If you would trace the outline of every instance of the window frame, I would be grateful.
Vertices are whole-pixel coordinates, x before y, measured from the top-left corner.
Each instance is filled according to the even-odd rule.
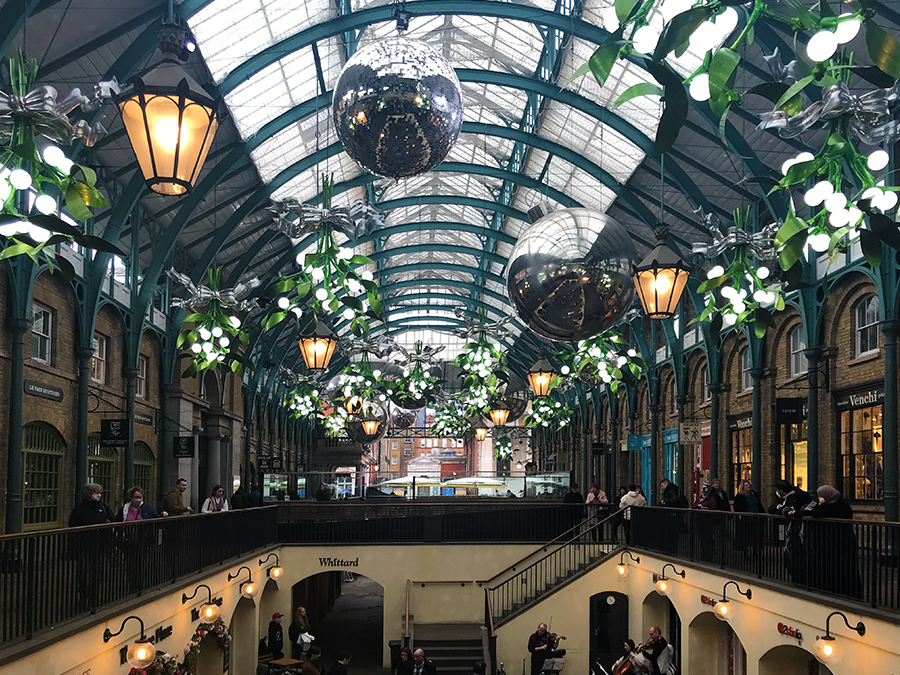
[[[807,373],[808,369],[808,361],[805,352],[807,348],[804,338],[802,325],[799,324],[792,327],[788,334],[789,358],[789,372],[791,377],[796,377]],[[796,338],[797,345],[795,345],[795,336]]]
[[[739,354],[740,380],[741,393],[751,391],[752,389],[752,378],[750,374],[751,368],[749,353],[749,347],[745,347]]]
[[[137,398],[146,399],[148,398],[148,392],[149,359],[145,356],[141,354],[138,360],[138,366],[136,378],[136,383],[135,394]]]
[[[53,347],[53,331],[54,313],[52,309],[41,303],[34,301],[32,303],[32,319],[31,323],[32,337],[32,350],[31,359],[40,363],[47,365],[52,365]],[[35,328],[35,314],[40,311],[46,315],[46,332],[38,332]],[[36,340],[39,344],[45,342],[46,346],[46,357],[36,355],[38,351],[35,347]]]
[[[838,469],[841,491],[847,500],[870,503],[883,503],[884,497],[883,402],[869,406],[839,411],[839,456]],[[865,421],[867,414],[869,419],[868,425]],[[870,491],[872,496],[865,495]]]
[[[92,382],[100,384],[107,384],[108,369],[109,341],[108,337],[95,332],[93,340],[93,352],[91,357],[90,378]],[[98,378],[97,374],[97,368],[100,370]]]
[[[709,373],[708,364],[704,363],[701,367],[699,375],[701,398],[702,405],[708,404],[711,400],[711,394],[709,388]]]
[[[880,303],[879,296],[873,292],[860,297],[854,304],[852,316],[853,322],[853,339],[854,357],[859,358],[879,353],[878,336],[878,331]],[[874,312],[874,320],[863,325],[860,320],[861,316],[864,321],[869,321],[868,315],[871,307]],[[864,349],[863,338],[864,334],[866,342],[870,344],[868,349]]]

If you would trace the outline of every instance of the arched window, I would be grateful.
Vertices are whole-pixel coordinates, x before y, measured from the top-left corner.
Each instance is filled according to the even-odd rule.
[[[790,329],[789,336],[790,360],[790,373],[791,377],[807,373],[808,368],[808,364],[805,352],[807,347],[802,326],[798,325]]]
[[[859,357],[878,352],[879,297],[874,294],[869,294],[858,300],[854,306],[853,312],[854,330],[854,356]]]
[[[740,381],[741,391],[749,391],[752,387],[752,380],[750,372],[751,368],[750,363],[749,348],[744,348],[740,354]]]
[[[155,504],[156,486],[156,461],[154,455],[149,446],[145,443],[137,440],[134,445],[134,455],[135,459],[134,472],[135,484],[144,491],[144,497],[145,501],[151,504]],[[130,489],[131,485],[125,488]]]
[[[95,433],[88,436],[88,482],[100,484],[103,488],[102,500],[110,505],[118,501],[115,497],[115,478],[116,452],[112,447],[100,447],[100,435]]]
[[[28,530],[53,528],[61,525],[61,482],[65,449],[65,444],[60,434],[50,425],[40,422],[33,422],[23,426],[23,457],[25,481],[23,495],[23,529]]]
[[[700,367],[699,376],[700,398],[703,404],[707,404],[710,400],[709,381],[708,366],[705,364]]]

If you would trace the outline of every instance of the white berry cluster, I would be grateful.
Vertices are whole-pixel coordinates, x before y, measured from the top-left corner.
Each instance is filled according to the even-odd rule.
[[[545,428],[558,429],[562,428],[569,424],[573,410],[568,406],[556,401],[549,397],[541,397],[534,400],[532,404],[532,413],[525,418],[525,425],[529,427],[541,427]]]
[[[512,440],[507,436],[502,436],[497,438],[493,439],[493,446],[494,454],[497,459],[504,459],[512,455]]]
[[[308,418],[319,412],[321,406],[321,402],[319,398],[319,391],[315,389],[310,389],[303,387],[294,390],[289,396],[287,402],[291,415],[295,418]]]
[[[348,419],[348,415],[343,408],[335,407],[330,415],[326,415],[322,418],[326,433],[329,438],[333,438],[344,435],[346,431],[346,426]]]
[[[429,431],[430,435],[459,438],[466,435],[472,426],[462,410],[452,403],[441,409],[436,410],[434,414],[434,421]]]
[[[224,328],[220,325],[200,326],[197,333],[198,341],[194,342],[190,348],[197,361],[209,363],[215,361],[221,362],[225,360],[226,356],[231,350],[231,338],[227,332],[239,330],[241,324],[240,319],[234,315],[226,318],[231,325]]]

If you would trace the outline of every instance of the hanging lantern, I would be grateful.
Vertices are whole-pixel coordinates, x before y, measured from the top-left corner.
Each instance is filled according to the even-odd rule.
[[[348,413],[348,414],[353,415],[357,414],[361,411],[362,407],[362,399],[357,396],[352,396],[344,401],[344,407]]]
[[[474,427],[474,433],[476,440],[481,441],[485,440],[487,436],[489,430],[484,424],[479,421]]]
[[[662,319],[671,317],[675,312],[684,289],[691,269],[665,242],[669,227],[661,224],[656,231],[657,246],[634,268],[633,278],[645,313],[652,319]]]
[[[114,100],[120,111],[126,131],[149,189],[162,195],[180,195],[188,193],[194,186],[213,142],[220,120],[218,111],[221,105],[221,99],[213,100],[187,72],[177,57],[184,51],[184,31],[176,25],[164,25],[159,34],[159,48],[163,55],[162,60],[147,73],[134,79]]]
[[[330,335],[322,324],[318,324],[315,332],[311,336],[301,337],[298,341],[304,361],[309,371],[313,373],[324,372],[332,357],[338,340]]]
[[[363,419],[361,422],[363,430],[366,435],[373,436],[377,434],[381,424],[381,421],[376,419]]]
[[[132,668],[143,669],[150,665],[154,660],[156,652],[155,646],[147,638],[143,637],[128,647],[126,654],[126,661]]]
[[[209,603],[201,606],[200,611],[200,615],[204,623],[213,623],[220,615],[220,609],[218,605],[214,603]]]
[[[511,410],[508,404],[502,399],[495,399],[492,403],[490,408],[489,415],[495,426],[504,426],[509,418]]]
[[[540,358],[529,371],[527,378],[535,398],[545,397],[549,395],[551,388],[551,384],[556,374],[552,366],[541,351]]]

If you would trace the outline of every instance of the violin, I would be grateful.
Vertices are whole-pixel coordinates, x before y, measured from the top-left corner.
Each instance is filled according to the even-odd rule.
[[[640,644],[635,647],[634,654],[640,654],[646,649],[650,647],[658,641],[658,639],[651,639],[644,643]]]
[[[567,639],[566,636],[562,636],[555,633],[547,633],[544,638],[544,644],[554,648],[558,641]]]

